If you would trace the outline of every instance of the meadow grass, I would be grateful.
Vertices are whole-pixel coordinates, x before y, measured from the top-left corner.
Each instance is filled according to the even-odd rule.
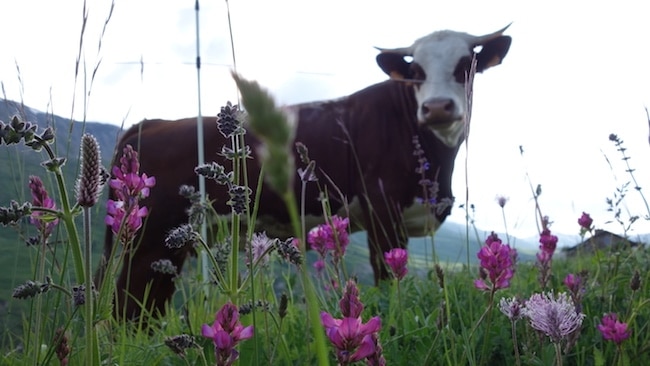
[[[509,246],[500,238],[489,236],[478,255],[481,262],[478,266],[446,267],[429,263],[426,276],[405,274],[376,286],[357,284],[358,296],[348,292],[356,271],[345,264],[346,226],[332,216],[329,220],[335,227],[323,226],[322,240],[333,240],[328,250],[319,251],[318,258],[307,263],[304,246],[260,235],[256,244],[251,230],[240,231],[250,249],[240,254],[236,245],[227,245],[239,228],[225,225],[215,243],[222,243],[211,249],[195,232],[193,244],[206,248],[212,275],[205,279],[195,264],[176,277],[178,291],[164,318],[132,323],[115,320],[112,315],[114,281],[105,281],[89,300],[85,292],[89,269],[96,265],[85,253],[83,234],[90,223],[73,219],[85,212],[79,204],[79,185],[73,190],[57,177],[47,191],[58,191],[53,202],[14,203],[2,208],[3,224],[35,217],[34,225],[42,225],[59,219],[68,238],[56,246],[66,248],[56,259],[44,234],[35,245],[42,248],[35,263],[34,275],[15,290],[15,301],[28,301],[32,310],[24,316],[23,334],[12,337],[10,349],[3,350],[2,365],[111,364],[191,365],[227,364],[234,358],[218,358],[224,345],[215,341],[215,313],[232,303],[237,309],[235,322],[239,327],[227,334],[233,342],[224,350],[238,356],[235,362],[242,365],[366,364],[411,365],[536,365],[638,365],[650,362],[648,277],[649,253],[645,247],[600,249],[570,259],[556,256],[549,225],[541,235],[537,262],[517,263]],[[48,133],[16,122],[5,125],[4,143],[42,144]],[[347,319],[358,320],[357,339],[347,337],[347,349],[341,349],[341,322]],[[588,240],[593,231],[589,216],[582,216],[576,226]],[[277,167],[277,188],[288,187],[286,175],[295,168]],[[374,360],[350,358],[360,349],[372,346]],[[297,239],[314,245],[315,238],[301,230],[297,214]],[[352,314],[339,302],[344,297],[363,309]],[[44,174],[60,175],[54,153]],[[363,334],[363,325],[380,320],[380,328]],[[110,268],[113,274],[119,269],[120,250]],[[288,261],[287,251],[293,249],[300,260]],[[326,314],[339,323],[324,326]],[[15,133],[20,141],[6,138]],[[616,319],[602,317],[614,312]],[[248,113],[269,113],[252,109]],[[614,140],[619,150],[622,141]]]
[[[20,331],[3,328],[7,346],[1,351],[0,365],[208,365],[219,364],[260,365],[364,364],[379,365],[650,365],[649,253],[647,247],[596,248],[569,259],[556,255],[551,226],[547,225],[531,183],[537,217],[541,228],[538,262],[518,262],[506,238],[488,237],[478,254],[480,265],[437,263],[432,238],[432,259],[409,258],[406,269],[395,267],[397,277],[374,286],[354,279],[359,270],[346,261],[347,228],[330,214],[319,238],[309,235],[301,222],[300,203],[287,188],[297,168],[287,163],[291,147],[285,119],[257,86],[237,77],[254,130],[256,120],[266,125],[271,118],[285,134],[266,136],[271,156],[264,166],[274,188],[284,199],[291,215],[296,241],[266,238],[243,227],[237,219],[219,226],[212,248],[197,234],[199,227],[191,226],[185,245],[194,245],[208,254],[209,277],[203,276],[201,260],[192,259],[186,269],[176,275],[177,291],[163,318],[153,317],[130,323],[113,318],[114,280],[126,250],[137,243],[119,241],[124,230],[142,229],[123,220],[118,221],[117,250],[110,257],[103,283],[93,290],[91,273],[98,261],[91,259],[89,210],[95,203],[83,199],[83,190],[66,182],[61,171],[69,169],[48,146],[56,136],[17,119],[2,125],[0,145],[26,145],[47,150],[47,169],[39,175],[51,200],[18,199],[15,203],[1,201],[0,218],[3,224],[27,223],[29,217],[40,233],[33,241],[32,277],[20,279],[12,301],[29,303]],[[650,212],[624,220],[618,207],[629,198],[625,186],[609,201],[614,217],[626,233],[635,220],[650,220]],[[256,199],[244,188],[239,195],[247,221],[255,220]],[[583,216],[576,226],[588,240],[595,229]],[[322,239],[322,250],[315,255],[306,251],[305,242]],[[310,161],[298,173],[304,184],[314,184],[310,178]],[[230,184],[245,188],[247,180],[236,172]],[[236,134],[231,149],[236,152],[244,147],[242,136]],[[635,189],[646,202],[631,168],[627,170]],[[46,234],[46,226],[58,220],[53,236]],[[625,155],[621,139],[613,137],[617,149]],[[99,67],[98,63],[92,70],[87,95]],[[507,231],[505,201],[499,201]],[[82,64],[81,45],[76,65],[77,74]],[[245,253],[238,252],[239,241],[247,243]],[[467,232],[479,233],[468,219]],[[87,12],[84,6],[83,44]],[[160,263],[161,270],[171,270]]]

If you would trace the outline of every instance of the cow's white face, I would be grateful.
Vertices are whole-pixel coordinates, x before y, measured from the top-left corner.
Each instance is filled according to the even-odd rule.
[[[465,87],[474,55],[476,59],[476,71],[480,72],[492,66],[499,64],[509,49],[511,37],[501,35],[507,27],[497,32],[478,37],[463,33],[451,31],[439,31],[418,39],[411,47],[388,50],[383,48],[377,58],[378,65],[394,79],[410,83],[413,86],[418,107],[416,112],[418,122],[429,127],[441,142],[451,147],[459,145],[462,141],[464,130],[464,120],[467,113],[467,93]],[[475,53],[475,48],[481,46],[480,52]]]

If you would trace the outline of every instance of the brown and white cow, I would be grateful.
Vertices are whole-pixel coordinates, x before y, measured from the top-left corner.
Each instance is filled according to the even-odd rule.
[[[479,37],[452,31],[438,31],[417,40],[409,47],[397,49],[381,49],[376,61],[391,79],[374,85],[340,99],[298,105],[288,108],[296,113],[298,123],[294,139],[308,146],[310,158],[316,161],[321,184],[328,185],[332,212],[347,211],[355,224],[368,230],[370,259],[376,282],[389,276],[381,254],[395,247],[405,247],[408,236],[421,236],[434,229],[449,215],[452,206],[440,204],[453,201],[451,186],[455,157],[465,137],[465,118],[468,112],[465,83],[474,55],[478,73],[500,63],[508,51],[512,38],[502,35],[507,27],[493,33]],[[126,259],[132,264],[124,267],[117,281],[118,297],[116,310],[121,313],[125,305],[128,318],[139,316],[139,303],[145,298],[146,286],[150,287],[145,307],[161,312],[175,290],[172,276],[154,272],[149,265],[158,259],[169,259],[180,270],[191,249],[168,249],[163,242],[169,230],[187,221],[186,212],[189,202],[177,194],[181,185],[197,186],[198,178],[194,171],[197,164],[196,117],[176,121],[146,120],[128,130],[120,140],[116,150],[118,154],[126,144],[131,144],[140,154],[141,171],[156,177],[157,183],[143,203],[150,212],[140,237],[141,243]],[[278,222],[289,221],[283,202],[269,187],[263,187],[259,209],[260,222],[269,217]],[[214,118],[203,118],[206,157],[228,167],[228,162],[219,161],[222,146],[228,143],[217,130]],[[230,212],[224,187],[209,181],[205,184],[210,198],[216,200],[214,207],[217,212],[225,214]],[[323,216],[317,186],[312,184],[307,187],[305,209],[308,215]],[[424,177],[437,183],[437,203],[433,209],[418,203],[418,199],[425,196],[421,182]],[[249,182],[256,182],[260,171],[255,159],[248,164]],[[111,251],[114,238],[108,229],[105,249],[107,256]],[[417,172],[420,165],[419,158],[426,158],[428,167],[423,176]],[[246,143],[254,149],[260,142],[248,132]],[[414,138],[421,144],[421,157],[415,155]],[[301,183],[296,179],[295,191],[298,198]]]

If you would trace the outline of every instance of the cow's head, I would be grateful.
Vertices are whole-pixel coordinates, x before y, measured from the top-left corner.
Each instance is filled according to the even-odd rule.
[[[474,54],[476,55],[476,71],[481,72],[490,67],[500,64],[509,49],[511,37],[502,35],[508,26],[496,32],[482,36],[474,36],[464,33],[449,31],[438,31],[419,39],[410,47],[391,49],[378,49],[382,52],[377,57],[378,64],[391,78],[412,83],[418,105],[417,116],[419,123],[429,126],[437,137],[448,146],[457,146],[464,131],[463,121],[467,111],[467,100],[465,88],[466,76],[469,72]]]

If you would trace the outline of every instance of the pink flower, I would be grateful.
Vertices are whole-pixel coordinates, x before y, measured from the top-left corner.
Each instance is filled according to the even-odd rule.
[[[253,326],[243,327],[239,321],[239,312],[236,306],[229,301],[215,314],[215,321],[212,326],[205,324],[202,325],[201,332],[204,337],[212,339],[215,347],[215,352],[217,365],[231,365],[239,357],[239,352],[233,348],[241,341],[252,338],[253,334]]]
[[[400,248],[393,248],[388,252],[383,254],[386,262],[391,269],[395,277],[399,280],[403,279],[408,272],[407,265],[408,258],[408,254],[407,250]]]
[[[591,228],[593,221],[593,220],[588,213],[583,212],[580,218],[578,219],[578,223],[581,228],[581,230],[587,231],[591,230]]]
[[[330,341],[336,348],[336,356],[339,364],[346,365],[366,359],[373,364],[381,365],[385,364],[378,338],[378,333],[381,328],[381,320],[378,316],[371,318],[365,325],[362,321],[361,314],[363,310],[363,306],[358,297],[358,291],[356,284],[353,280],[348,280],[343,297],[339,303],[343,318],[339,319],[335,319],[328,312],[321,312],[321,322],[325,329],[327,336]]]
[[[515,249],[510,248],[510,246],[503,243],[493,231],[492,234],[486,239],[485,246],[482,247],[477,254],[480,261],[481,273],[483,273],[482,278],[474,280],[475,288],[486,291],[494,291],[505,288],[510,287],[510,280],[514,275],[514,266],[516,261],[517,253]],[[485,282],[489,279],[489,283]]]
[[[29,176],[29,186],[32,197],[32,206],[40,207],[52,210],[56,210],[56,206],[53,199],[49,197],[48,192],[47,192],[41,179],[37,176]],[[31,215],[30,222],[38,229],[42,236],[46,239],[50,236],[54,228],[59,223],[58,219],[44,221],[44,212],[38,211],[33,211]]]
[[[539,279],[542,287],[546,287],[551,273],[551,268],[552,258],[556,249],[558,240],[557,236],[551,235],[551,232],[548,228],[543,229],[539,239],[540,245],[540,251],[536,254],[539,269],[540,267],[540,275]]]
[[[613,313],[608,313],[603,316],[601,323],[597,327],[601,333],[604,339],[614,342],[616,345],[620,345],[624,341],[630,337],[631,333],[628,329],[627,323],[620,322],[617,318],[617,314]]]
[[[148,212],[145,207],[140,208],[138,203],[140,199],[149,196],[150,188],[154,186],[156,182],[154,177],[149,177],[145,174],[139,175],[139,166],[138,155],[131,145],[127,145],[123,150],[123,155],[120,159],[120,166],[114,166],[112,172],[115,178],[110,180],[109,185],[113,190],[116,200],[108,200],[107,205],[107,216],[105,220],[106,224],[110,226],[114,234],[120,233],[121,226],[124,225],[120,239],[124,244],[133,239],[135,234],[142,227],[142,218],[147,216]],[[128,218],[124,221],[125,216]]]
[[[580,290],[581,280],[580,282],[580,277],[570,273],[565,278],[563,282],[570,292],[575,293],[576,293]]]
[[[341,218],[335,215],[331,217],[331,223],[321,225],[311,230],[308,234],[307,240],[312,249],[316,250],[321,255],[322,259],[326,257],[328,252],[332,252],[335,262],[342,258],[349,243],[348,230],[349,218]]]

